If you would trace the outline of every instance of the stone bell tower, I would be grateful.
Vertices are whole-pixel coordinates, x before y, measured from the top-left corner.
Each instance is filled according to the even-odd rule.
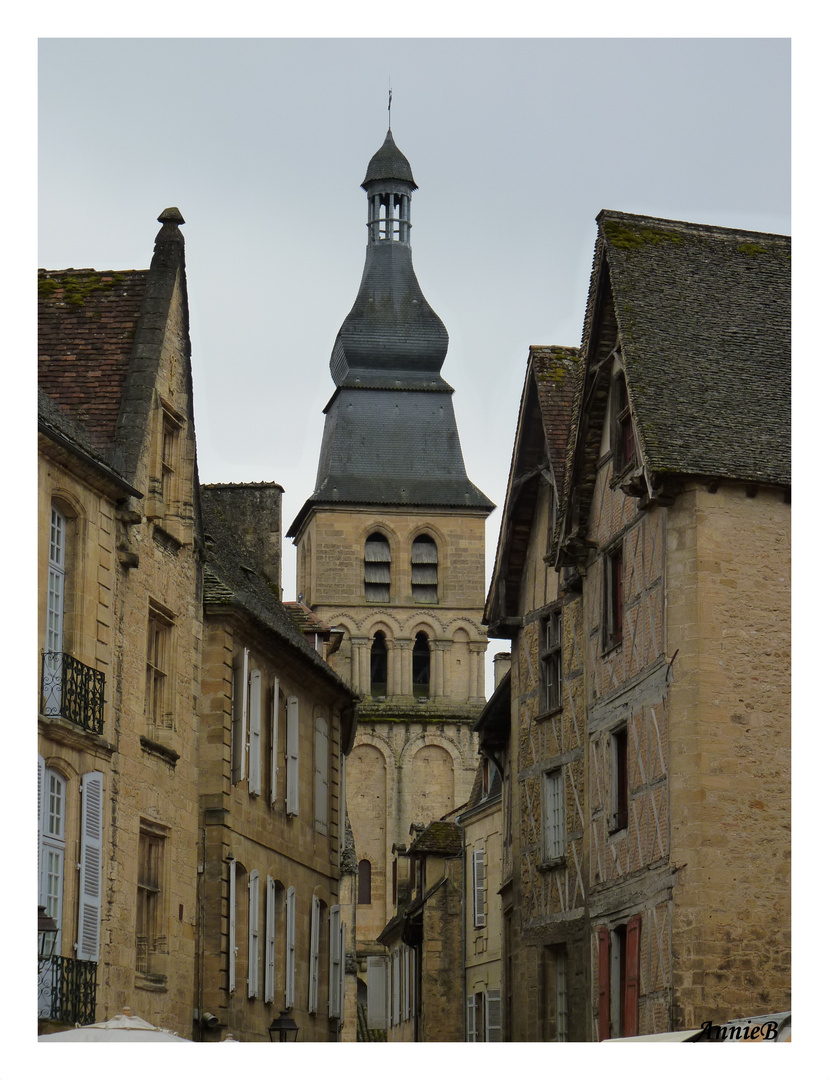
[[[440,375],[448,344],[448,332],[423,295],[412,265],[412,196],[417,187],[408,161],[396,146],[390,129],[381,148],[372,156],[363,182],[368,208],[366,261],[356,300],[336,336],[329,366],[336,388],[327,406],[316,486],[288,531],[297,547],[297,587],[307,605],[341,634],[341,644],[329,662],[363,696],[353,750],[346,763],[346,797],[359,867],[356,918],[357,958],[381,951],[374,940],[396,911],[394,848],[410,843],[410,825],[435,820],[467,800],[478,759],[471,726],[484,702],[484,658],[488,640],[480,622],[485,596],[484,528],[493,504],[467,477],[452,402],[453,389]]]

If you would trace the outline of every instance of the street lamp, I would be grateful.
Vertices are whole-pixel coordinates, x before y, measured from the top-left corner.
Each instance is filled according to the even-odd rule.
[[[288,1009],[281,1009],[279,1017],[272,1021],[269,1028],[270,1041],[278,1041],[282,1043],[289,1041],[293,1042],[297,1039],[298,1027],[296,1023],[290,1015]]]
[[[45,905],[38,905],[38,959],[46,961],[50,960],[53,954],[57,937],[58,928],[54,919],[46,913]]]

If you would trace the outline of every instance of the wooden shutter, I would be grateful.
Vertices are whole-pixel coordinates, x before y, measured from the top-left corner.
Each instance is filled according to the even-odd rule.
[[[641,929],[641,916],[637,915],[630,919],[626,928],[624,1007],[624,1037],[638,1035],[639,975],[639,960]]]
[[[289,887],[286,894],[286,973],[285,996],[285,1008],[292,1008],[295,1002],[295,951],[296,947],[295,930],[295,887]]]
[[[467,1026],[466,1041],[476,1042],[476,1020],[475,995],[469,995],[467,998]]]
[[[273,703],[271,723],[271,747],[270,770],[270,801],[272,806],[276,806],[277,794],[278,760],[277,756],[278,750],[279,708],[280,693],[279,688],[279,680],[275,677],[273,681]]]
[[[228,903],[228,954],[227,958],[228,976],[228,991],[231,993],[235,991],[236,983],[236,861],[231,859],[228,864],[229,880]]]
[[[299,702],[296,696],[288,697],[287,706],[286,760],[286,811],[288,815],[298,815],[299,805]]]
[[[598,933],[598,1035],[600,1041],[610,1038],[610,934],[607,928],[599,928]]]
[[[312,899],[310,929],[309,981],[308,1013],[316,1013],[318,1006],[319,959],[320,901],[315,895]]]
[[[314,784],[315,828],[318,832],[328,833],[328,789],[329,753],[328,726],[326,720],[319,715],[315,721],[315,761]]]
[[[473,922],[475,927],[485,926],[485,900],[486,884],[484,860],[485,854],[484,849],[473,850]]]
[[[340,1026],[342,1026],[344,1014],[345,974],[345,941],[346,925],[344,921],[340,921],[339,930],[339,946],[340,966],[338,979],[337,998],[337,1014],[340,1019]]]
[[[258,976],[259,962],[259,872],[253,869],[249,876],[248,947],[248,998],[258,998],[259,988]]]
[[[330,909],[329,920],[329,1017],[339,1017],[340,1013],[339,999],[341,958],[340,953],[341,938],[340,933],[340,906],[335,906]]]
[[[367,1025],[370,1030],[386,1029],[387,1008],[386,1003],[386,965],[384,957],[368,956],[367,961],[366,981],[367,985]]]
[[[501,1041],[501,993],[500,988],[487,990],[485,999],[486,1005],[486,1041]]]
[[[39,901],[42,894],[41,878],[42,856],[41,848],[42,846],[42,836],[43,830],[42,826],[43,814],[43,790],[46,766],[44,758],[38,753],[37,801],[37,823],[38,845],[38,889]]]
[[[402,1018],[404,1021],[409,1019],[411,1015],[410,1006],[410,988],[411,978],[410,965],[411,951],[409,947],[404,946],[402,956]]]
[[[258,795],[261,791],[261,736],[262,692],[261,673],[258,669],[250,672],[249,687],[249,793]]]
[[[238,783],[245,778],[245,751],[247,720],[248,663],[249,655],[247,647],[235,658],[233,680],[231,750],[232,755],[231,766],[231,784]]]
[[[273,1002],[275,997],[275,883],[273,878],[268,875],[266,882],[266,922],[265,927],[266,931],[265,940],[265,974],[264,997],[265,1002]]]
[[[77,958],[81,960],[97,961],[99,957],[100,937],[102,874],[103,778],[102,772],[89,772],[82,777],[80,868],[80,890],[78,944]]]

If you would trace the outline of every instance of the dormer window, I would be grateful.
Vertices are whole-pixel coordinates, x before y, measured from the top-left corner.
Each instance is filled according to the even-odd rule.
[[[634,433],[626,380],[623,372],[619,372],[614,379],[613,390],[613,420],[612,441],[614,468],[615,473],[624,472],[628,466],[636,460],[636,453]]]

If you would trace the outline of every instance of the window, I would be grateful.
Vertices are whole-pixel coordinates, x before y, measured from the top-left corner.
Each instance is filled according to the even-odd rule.
[[[556,1041],[563,1042],[567,1041],[568,997],[567,992],[567,954],[565,948],[559,948],[556,953]]]
[[[172,663],[172,635],[173,621],[171,616],[151,601],[148,621],[145,705],[145,712],[148,722],[155,727],[173,728],[173,716],[170,671]]]
[[[623,472],[636,458],[634,431],[626,381],[624,373],[619,372],[614,379],[613,388],[613,408],[612,445],[614,468],[614,472],[618,473]]]
[[[412,673],[413,693],[414,697],[428,697],[430,686],[430,657],[429,640],[425,632],[418,632],[415,637],[412,655]]]
[[[371,864],[369,860],[364,859],[359,861],[358,866],[358,891],[357,904],[371,904]]]
[[[388,603],[390,599],[390,549],[388,539],[382,534],[377,532],[370,535],[365,544],[364,573],[365,597],[367,602]]]
[[[63,628],[66,558],[66,519],[62,512],[53,504],[51,508],[48,572],[46,634],[45,645],[46,652],[62,653],[63,649]]]
[[[265,950],[265,969],[264,1000],[269,1003],[275,1001],[276,945],[276,917],[279,885],[272,877],[268,876],[266,882]]]
[[[163,883],[166,831],[143,821],[139,833],[139,848],[136,929],[136,971],[155,979],[161,980],[165,978],[158,958],[167,951],[167,944],[163,913]]]
[[[275,806],[277,801],[278,751],[280,695],[279,680],[275,677],[273,681],[272,700],[271,734],[270,783],[270,798],[271,806]]]
[[[294,1006],[295,1000],[296,939],[295,934],[296,895],[294,887],[288,887],[286,894],[286,946],[285,1007],[290,1008]]]
[[[64,778],[56,771],[45,766],[45,759],[38,757],[38,802],[39,818],[38,823],[39,843],[38,862],[39,872],[38,903],[46,907],[46,914],[55,920],[58,926],[58,934],[55,944],[54,955],[61,955],[61,932],[63,909],[63,876],[65,856],[65,804],[66,786]]]
[[[328,726],[324,717],[318,715],[315,720],[315,771],[314,778],[315,828],[318,833],[328,834],[328,789],[329,749]]]
[[[249,893],[248,922],[248,998],[258,998],[259,990],[258,972],[259,968],[259,873],[255,869],[250,872],[248,885]]]
[[[231,783],[237,784],[246,777],[246,751],[247,728],[249,652],[245,647],[234,657],[231,706]]]
[[[485,863],[485,851],[481,849],[472,850],[472,894],[473,926],[477,928],[485,925],[485,908],[486,886]]]
[[[623,615],[623,560],[622,545],[620,544],[606,553],[604,557],[604,641],[605,649],[610,649],[620,644],[622,637]]]
[[[387,1025],[388,1016],[387,999],[386,958],[381,956],[369,956],[366,960],[367,1014],[367,1023],[370,1030],[385,1029]]]
[[[414,600],[419,603],[435,604],[438,600],[438,559],[436,542],[429,536],[423,533],[414,540],[412,547],[412,595]]]
[[[611,807],[610,824],[611,830],[620,830],[626,828],[628,823],[628,746],[627,727],[625,726],[612,733],[610,739],[611,759]]]
[[[228,935],[227,939],[228,945],[227,965],[228,975],[228,992],[234,993],[236,985],[236,900],[237,866],[236,861],[231,858],[228,862]]]
[[[335,906],[330,909],[329,920],[329,1017],[342,1017],[342,990],[343,986],[342,971],[342,953],[344,924],[340,924],[340,906]]]
[[[177,463],[178,442],[180,429],[175,420],[165,411],[163,417],[161,459],[161,478],[162,498],[165,513],[175,513],[174,494],[174,487]]]
[[[636,915],[627,922],[612,929],[599,928],[598,936],[599,1039],[630,1037],[638,1034],[639,964],[641,929],[641,915]]]
[[[377,631],[373,637],[370,653],[370,668],[371,690],[372,696],[386,696],[387,690],[387,653],[386,638],[382,631]]]
[[[561,706],[562,669],[561,634],[561,612],[556,612],[541,621],[540,660],[540,675],[541,713],[549,712]]]
[[[466,1040],[471,1042],[486,1041],[501,1041],[501,993],[500,988],[493,988],[468,996],[467,1001],[467,1031]]]
[[[563,774],[561,769],[543,774],[544,816],[543,863],[550,863],[563,857],[565,853],[566,833]]]
[[[287,701],[286,750],[286,813],[290,816],[298,816],[299,808],[299,702],[297,696],[290,696]]]

